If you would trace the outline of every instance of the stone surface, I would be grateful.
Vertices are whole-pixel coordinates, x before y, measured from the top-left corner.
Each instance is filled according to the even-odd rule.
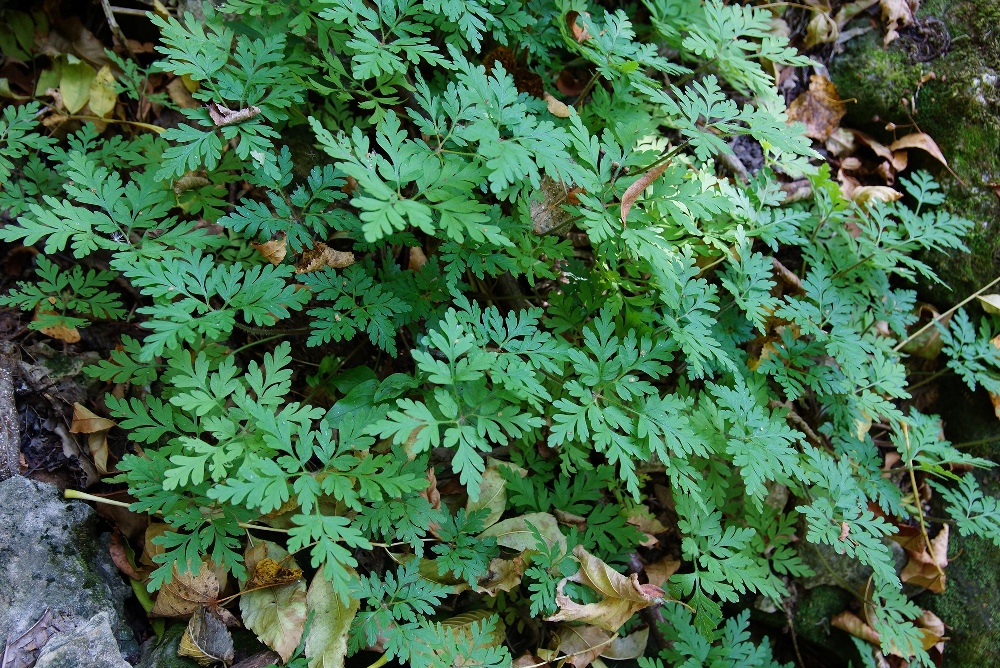
[[[130,664],[123,658],[112,631],[109,612],[104,610],[71,631],[58,634],[43,647],[34,668],[130,668]]]
[[[108,628],[125,656],[135,655],[138,649],[132,632],[124,622],[124,599],[132,593],[118,575],[106,549],[102,549],[95,535],[95,512],[85,503],[64,500],[56,487],[16,476],[0,483],[0,638],[16,637],[27,630],[48,611],[53,616],[73,621],[78,625],[106,612]]]
[[[845,52],[834,57],[828,69],[843,99],[856,98],[841,125],[864,130],[887,144],[894,138],[885,128],[887,121],[901,127],[896,136],[907,133],[912,122],[935,140],[954,170],[969,187],[963,186],[935,161],[917,149],[909,152],[911,166],[931,170],[948,192],[946,208],[977,223],[967,241],[972,257],[956,253],[946,258],[936,254],[927,258],[953,291],[925,285],[925,295],[941,303],[954,303],[1000,275],[1000,198],[992,185],[1000,182],[1000,0],[922,0],[917,16],[917,25],[901,31],[901,36],[884,49],[879,29],[847,42]],[[850,25],[867,25],[867,17]]]

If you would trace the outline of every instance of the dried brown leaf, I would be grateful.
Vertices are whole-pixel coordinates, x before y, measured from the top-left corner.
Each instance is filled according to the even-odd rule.
[[[328,267],[338,269],[346,268],[355,262],[355,257],[353,253],[336,250],[321,242],[316,242],[311,249],[304,250],[295,270],[297,274],[315,272]]]
[[[925,151],[941,163],[947,167],[949,166],[947,161],[937,144],[927,133],[918,133],[909,134],[895,141],[888,147],[892,151],[899,151],[903,149],[910,149],[915,148]]]
[[[197,575],[188,572],[181,574],[175,565],[173,569],[173,579],[161,587],[150,615],[156,617],[169,617],[186,618],[193,614],[201,607],[216,599],[221,589],[220,581],[216,573],[208,562],[203,562]]]
[[[661,175],[670,166],[670,161],[668,160],[663,163],[646,171],[638,180],[628,187],[621,197],[621,202],[620,217],[623,225],[625,225],[628,213],[631,208],[641,193]]]
[[[541,98],[546,102],[548,111],[554,116],[560,118],[569,118],[572,114],[570,107],[563,102],[557,99],[546,91]]]
[[[281,238],[268,241],[260,244],[256,243],[251,244],[267,261],[276,266],[282,262],[287,254],[287,246],[286,239],[283,235]]]
[[[208,666],[214,663],[221,662],[228,666],[233,660],[234,656],[233,640],[224,622],[207,610],[205,606],[201,606],[192,616],[182,637],[177,651],[178,655],[191,657],[202,666]]]
[[[831,626],[838,628],[873,645],[878,645],[880,637],[876,631],[859,617],[850,611],[843,611],[832,618],[830,622]]]
[[[649,627],[644,627],[625,637],[618,637],[614,639],[608,647],[601,655],[604,658],[615,660],[627,660],[636,659],[644,655],[648,643],[649,633]]]
[[[788,121],[805,123],[808,137],[825,142],[838,127],[847,110],[846,105],[841,99],[835,85],[826,77],[814,74],[810,79],[809,88],[797,97],[788,107]]]
[[[899,30],[913,23],[915,13],[919,6],[919,0],[880,0],[882,15],[886,28],[883,45],[886,46],[899,37]]]
[[[70,429],[70,433],[82,433],[89,434],[102,431],[106,431],[115,426],[115,422],[109,419],[99,416],[91,411],[80,403],[74,403],[74,411]]]
[[[496,558],[492,559],[487,572],[473,588],[478,593],[496,597],[499,591],[509,592],[520,584],[527,565],[520,555],[511,560]]]
[[[578,43],[582,43],[587,40],[592,38],[585,28],[577,24],[576,20],[581,13],[577,11],[570,11],[566,16],[566,22],[568,27],[571,31],[574,38]],[[589,17],[590,16],[589,12],[584,12],[583,15]]]
[[[682,562],[668,557],[664,557],[661,559],[645,566],[644,571],[650,584],[661,586],[678,570]]]

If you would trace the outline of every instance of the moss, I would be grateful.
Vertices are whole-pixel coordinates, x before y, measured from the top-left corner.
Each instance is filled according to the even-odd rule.
[[[944,207],[977,223],[967,240],[972,256],[927,257],[954,292],[925,285],[925,293],[936,301],[952,302],[982,286],[1000,273],[1000,200],[989,185],[1000,182],[1000,34],[1000,0],[924,0],[917,15],[919,20],[934,18],[944,22],[951,39],[951,50],[927,62],[911,62],[907,49],[921,38],[905,33],[887,48],[882,47],[882,35],[876,30],[848,42],[844,53],[836,57],[830,67],[831,76],[843,97],[856,99],[842,124],[869,132],[882,142],[891,142],[894,136],[884,128],[888,121],[903,127],[913,122],[933,138],[965,185],[960,184],[942,166],[921,151],[909,151],[911,166],[931,170],[941,181],[949,198]],[[921,79],[931,71],[937,76],[921,85]]]

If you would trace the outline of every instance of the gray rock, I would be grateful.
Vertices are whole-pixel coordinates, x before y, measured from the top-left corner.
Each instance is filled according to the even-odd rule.
[[[121,653],[112,631],[109,612],[104,610],[71,631],[58,634],[43,647],[34,668],[130,668]]]
[[[123,655],[136,655],[138,648],[134,636],[124,621],[124,600],[131,592],[118,575],[107,551],[94,537],[95,512],[85,503],[64,500],[57,487],[16,476],[0,483],[0,639],[16,637],[26,631],[48,611],[51,615],[70,620],[78,627],[103,612],[107,614],[107,626]]]

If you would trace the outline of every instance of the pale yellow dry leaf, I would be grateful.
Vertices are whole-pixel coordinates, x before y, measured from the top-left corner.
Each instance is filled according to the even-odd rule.
[[[547,92],[545,92],[542,99],[546,102],[548,111],[554,116],[561,118],[569,118],[572,114],[570,107]]]
[[[527,565],[521,555],[510,560],[499,558],[492,559],[487,572],[472,589],[478,593],[496,597],[500,591],[509,592],[520,584]]]
[[[567,547],[565,537],[560,530],[556,518],[548,513],[531,513],[498,522],[481,533],[480,536],[492,536],[496,537],[498,545],[522,552],[528,550],[536,550],[537,546],[531,527],[537,530],[549,548],[555,545],[559,546],[561,551],[565,552]]]
[[[919,6],[919,0],[880,0],[882,15],[886,30],[883,45],[886,46],[899,37],[899,30],[913,23],[914,16]]]
[[[804,44],[805,48],[809,49],[817,45],[834,42],[839,38],[840,31],[836,21],[825,12],[820,11],[814,13],[812,18],[807,26]]]
[[[893,202],[903,197],[901,193],[887,186],[863,186],[855,189],[852,193],[851,199],[859,205],[863,206],[872,201]]]
[[[107,439],[107,431],[100,431],[94,433],[88,434],[88,448],[95,467],[100,475],[106,475],[108,472],[108,465],[109,449]]]
[[[287,246],[286,239],[283,235],[281,238],[258,244],[253,242],[252,245],[258,252],[263,257],[273,265],[277,266],[283,261],[287,253]]]
[[[178,77],[173,79],[167,84],[166,89],[169,96],[172,101],[181,108],[188,109],[198,108],[199,102],[194,99],[190,91],[182,78]]]
[[[102,431],[106,431],[115,426],[117,426],[115,422],[109,419],[99,416],[91,411],[80,403],[73,403],[74,411],[70,429],[70,433],[82,433],[89,434]]]
[[[118,101],[118,95],[115,89],[115,81],[110,65],[103,65],[90,84],[89,97],[89,105],[92,112],[97,116],[103,118],[113,111]]]

